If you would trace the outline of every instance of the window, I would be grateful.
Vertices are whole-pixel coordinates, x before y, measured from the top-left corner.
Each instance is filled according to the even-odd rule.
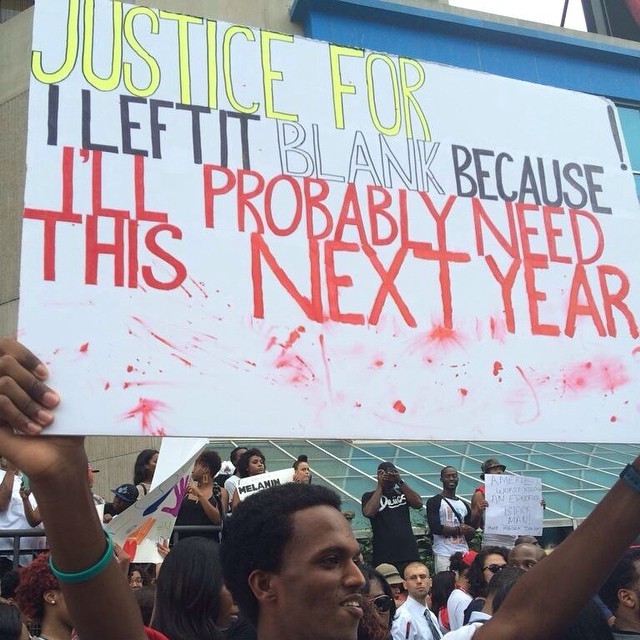
[[[640,105],[618,104],[617,106],[624,139],[626,144],[630,159],[631,166],[636,186],[636,190],[640,198]]]

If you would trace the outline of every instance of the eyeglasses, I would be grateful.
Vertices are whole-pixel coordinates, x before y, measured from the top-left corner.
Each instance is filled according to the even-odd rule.
[[[493,574],[495,574],[501,571],[506,565],[507,564],[491,564],[484,567],[483,566],[483,570],[488,570]]]
[[[392,598],[390,596],[383,594],[370,599],[370,601],[376,608],[379,612],[384,613],[389,611],[391,607]]]

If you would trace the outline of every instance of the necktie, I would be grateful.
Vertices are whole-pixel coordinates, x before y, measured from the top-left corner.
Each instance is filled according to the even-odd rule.
[[[430,613],[429,609],[425,609],[424,614],[423,614],[429,627],[431,634],[433,640],[437,640],[443,637],[442,635],[437,627],[434,623]]]

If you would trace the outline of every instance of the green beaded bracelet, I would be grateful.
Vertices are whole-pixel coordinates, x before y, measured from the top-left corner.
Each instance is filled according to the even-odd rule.
[[[49,566],[53,574],[59,582],[70,583],[75,583],[87,581],[95,576],[105,569],[113,557],[114,553],[113,543],[109,532],[104,531],[106,539],[106,547],[102,555],[95,564],[83,570],[75,572],[67,572],[61,571],[54,566],[51,555],[49,558]]]

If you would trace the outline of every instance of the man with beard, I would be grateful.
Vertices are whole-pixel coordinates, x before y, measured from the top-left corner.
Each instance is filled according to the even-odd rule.
[[[375,491],[365,493],[362,497],[362,514],[370,519],[372,528],[373,564],[389,563],[401,569],[408,563],[419,558],[416,540],[411,525],[409,507],[416,509],[422,508],[422,501],[419,495],[402,480],[396,467],[390,462],[383,462],[378,465],[377,476],[377,485]]]

